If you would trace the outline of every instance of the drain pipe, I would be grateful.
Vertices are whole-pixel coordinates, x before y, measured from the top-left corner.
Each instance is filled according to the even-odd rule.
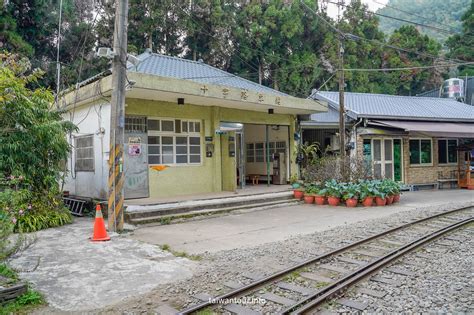
[[[358,122],[357,122],[352,126],[354,138],[355,139],[354,144],[355,155],[357,156],[357,129],[358,125],[360,125],[363,121],[364,123],[364,118],[360,118]]]

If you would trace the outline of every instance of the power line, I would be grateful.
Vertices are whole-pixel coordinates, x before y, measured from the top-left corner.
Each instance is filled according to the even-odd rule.
[[[454,33],[451,31],[441,28],[434,26],[427,25],[422,23],[412,21],[400,18],[394,17],[379,13],[375,12],[371,12],[365,11],[367,13],[373,14],[378,16],[395,20],[399,21],[416,25],[421,27],[430,28],[439,32],[448,34],[449,35],[459,35],[459,33]],[[351,6],[349,5],[341,4],[339,5],[343,6],[347,8],[351,8]],[[327,2],[334,4],[338,4],[338,3],[330,1]]]
[[[392,5],[384,4],[376,0],[370,0],[373,2],[378,4],[383,5],[388,8],[401,12],[408,15],[420,18],[426,21],[427,20],[431,21],[431,20],[431,18],[426,17],[419,14],[418,14],[403,10]],[[453,31],[451,32],[458,32],[458,30],[449,25],[436,21],[432,21],[433,22],[436,24],[449,28]]]
[[[468,65],[474,65],[474,62],[469,62],[465,63],[461,63],[437,65],[429,66],[421,66],[409,67],[387,68],[379,68],[375,69],[367,68],[352,68],[346,69],[348,68],[342,69],[345,71],[349,71],[370,72],[377,72],[396,71],[413,70],[422,69],[441,68],[457,66]]]

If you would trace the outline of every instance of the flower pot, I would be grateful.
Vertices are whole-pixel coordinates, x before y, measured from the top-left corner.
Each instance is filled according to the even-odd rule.
[[[303,198],[304,194],[305,193],[301,190],[295,190],[293,192],[294,194],[294,198],[297,199],[301,200]]]
[[[386,199],[386,205],[389,205],[393,203],[394,196],[392,195],[393,196],[388,196],[384,199]]]
[[[304,195],[304,203],[308,204],[312,204],[314,201],[314,196],[310,195]]]
[[[375,199],[377,207],[378,206],[385,206],[386,204],[386,198],[376,197]]]
[[[371,207],[373,204],[374,198],[372,197],[366,197],[362,202],[363,206],[367,207]]]
[[[329,196],[328,199],[328,204],[331,206],[338,206],[340,202],[340,198],[331,196]]]
[[[313,198],[315,199],[315,204],[318,205],[324,205],[326,200],[326,197],[325,196],[321,196],[317,195]]]
[[[400,201],[400,194],[396,194],[395,196],[394,194],[393,202],[395,203]]]
[[[358,199],[356,198],[349,198],[351,199],[347,199],[346,202],[346,206],[349,207],[356,207],[358,203]]]

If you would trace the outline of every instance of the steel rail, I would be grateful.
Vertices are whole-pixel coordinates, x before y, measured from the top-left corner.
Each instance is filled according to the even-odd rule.
[[[434,215],[416,220],[387,230],[376,234],[323,254],[309,259],[294,265],[290,267],[270,275],[246,285],[228,292],[204,302],[197,304],[179,312],[178,314],[183,315],[190,314],[211,306],[216,305],[211,301],[218,300],[222,300],[244,295],[243,294],[268,283],[278,279],[296,270],[319,261],[328,257],[347,251],[347,250],[386,235],[420,223],[461,211],[469,209],[473,207],[472,205],[438,213]]]
[[[401,247],[396,249],[385,255],[365,265],[310,296],[284,310],[281,314],[303,314],[312,310],[336,294],[348,288],[348,287],[365,278],[403,256],[423,245],[438,238],[447,233],[474,222],[474,217],[470,217],[425,235]]]

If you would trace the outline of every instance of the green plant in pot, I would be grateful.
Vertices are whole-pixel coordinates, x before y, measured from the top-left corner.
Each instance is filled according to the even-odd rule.
[[[327,193],[328,199],[328,204],[332,206],[338,206],[340,202],[341,194],[341,185],[334,179],[330,180],[325,183],[325,188]]]
[[[386,193],[386,189],[383,183],[383,181],[377,180],[378,181],[374,181],[374,185],[375,201],[377,206],[385,206],[386,204],[386,198],[387,194]]]
[[[316,206],[317,205],[324,205],[326,201],[327,190],[325,187],[317,186],[316,185],[315,197],[314,197]]]
[[[373,205],[374,199],[376,196],[376,191],[375,184],[373,181],[365,180],[361,180],[359,183],[359,199],[363,205],[363,206],[368,207],[369,207]]]
[[[313,184],[311,183],[306,185],[304,195],[304,202],[308,204],[312,204],[314,201],[314,197],[315,193],[317,190],[316,186]]]
[[[394,181],[393,184],[394,185],[393,189],[394,197],[393,202],[395,203],[400,201],[400,195],[401,187],[400,183]]]
[[[386,205],[389,205],[393,203],[395,190],[395,185],[394,187],[395,182],[393,180],[389,179],[384,179],[382,182],[382,188],[381,188],[385,193]]]
[[[342,196],[343,200],[345,200],[347,208],[348,207],[356,207],[358,202],[359,189],[359,185],[356,183],[345,183],[347,184],[342,184],[342,188],[343,192]]]

